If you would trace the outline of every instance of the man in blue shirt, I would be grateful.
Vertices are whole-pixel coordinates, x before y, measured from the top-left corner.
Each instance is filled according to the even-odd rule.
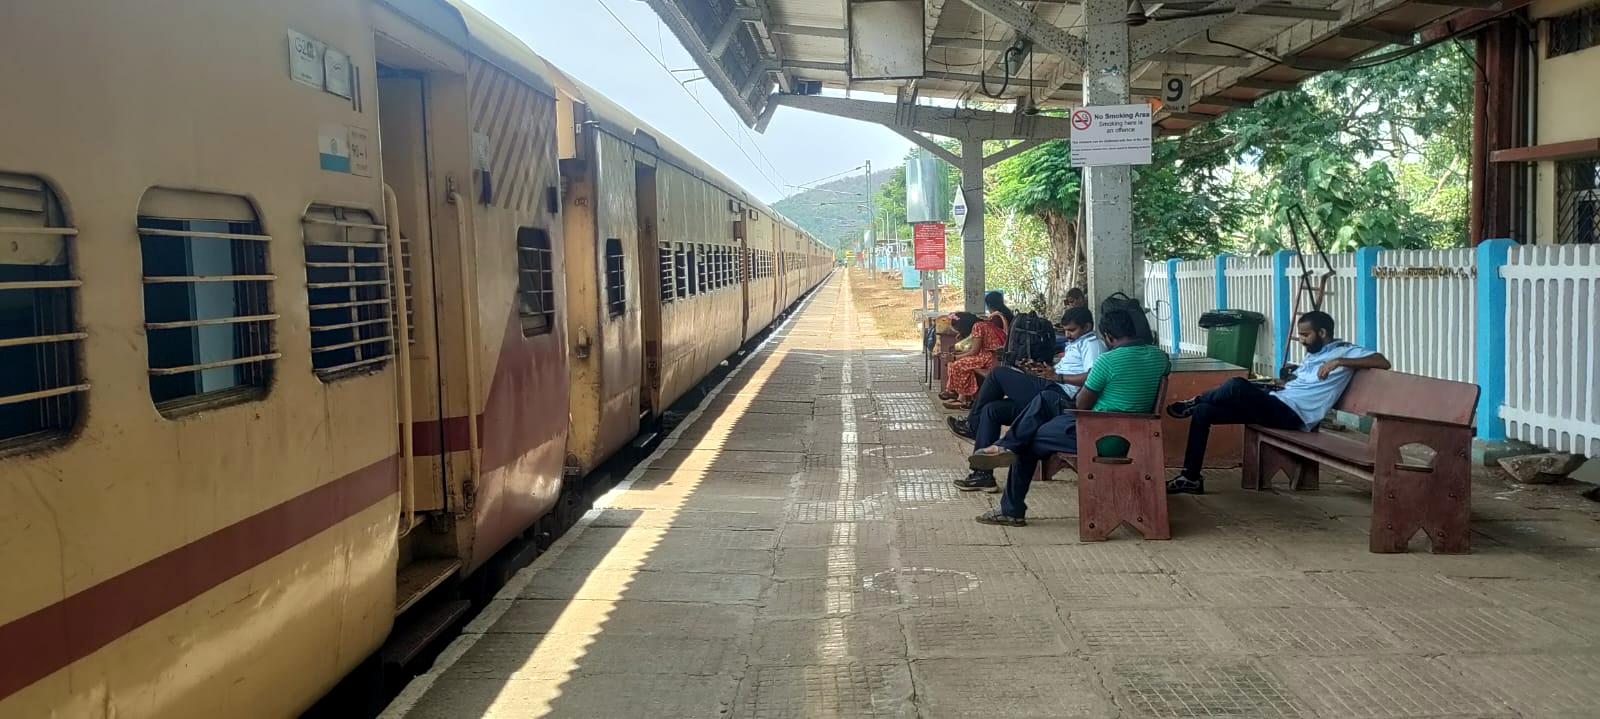
[[[1202,468],[1210,429],[1213,425],[1250,423],[1277,429],[1313,431],[1346,389],[1357,369],[1390,369],[1390,362],[1377,352],[1334,338],[1334,321],[1330,315],[1318,310],[1303,314],[1297,324],[1296,337],[1306,350],[1306,356],[1291,380],[1280,386],[1266,388],[1241,378],[1234,378],[1220,386],[1192,399],[1172,403],[1167,409],[1169,416],[1191,419],[1182,473],[1167,482],[1167,493],[1204,494]]]
[[[961,438],[974,440],[974,450],[994,445],[1001,435],[1001,427],[1012,423],[1020,411],[1042,393],[1060,393],[1070,400],[1075,399],[1096,358],[1107,351],[1107,344],[1094,330],[1093,314],[1086,307],[1074,307],[1066,312],[1061,321],[1068,339],[1065,350],[1054,366],[1028,365],[1026,371],[1004,366],[995,367],[981,385],[966,419],[954,417],[946,418],[951,431]],[[992,470],[975,469],[966,477],[954,482],[963,491],[986,489],[997,490],[998,485]]]

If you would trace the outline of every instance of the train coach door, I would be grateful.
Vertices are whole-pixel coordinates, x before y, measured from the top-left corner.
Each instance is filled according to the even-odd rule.
[[[379,115],[383,181],[392,191],[391,232],[399,232],[404,276],[401,283],[407,299],[410,367],[409,388],[411,411],[398,430],[411,436],[415,510],[419,512],[446,510],[445,424],[443,417],[441,356],[436,315],[436,264],[429,184],[429,156],[427,118],[428,88],[425,73],[378,66]]]
[[[739,248],[738,253],[739,270],[738,274],[741,290],[741,342],[749,339],[750,335],[749,321],[750,315],[749,278],[749,253],[746,224],[743,214],[745,210],[741,209],[741,219],[734,221],[734,231],[735,239]]]
[[[673,258],[659,248],[656,170],[653,156],[638,151],[635,155],[638,254],[640,267],[641,331],[645,356],[642,368],[640,399],[640,416],[659,415],[665,408],[660,406],[661,382],[661,354],[663,298],[662,275],[663,264],[671,262]]]

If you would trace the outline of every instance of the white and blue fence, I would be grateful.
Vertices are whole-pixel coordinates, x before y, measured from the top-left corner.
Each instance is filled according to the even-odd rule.
[[[1509,240],[1492,240],[1470,249],[1397,251],[1369,248],[1328,257],[1333,270],[1321,309],[1334,316],[1341,336],[1384,353],[1399,371],[1478,384],[1481,388],[1477,424],[1480,440],[1516,439],[1551,449],[1600,458],[1600,278],[1600,246],[1521,246]],[[1203,354],[1205,336],[1198,324],[1201,313],[1213,308],[1246,309],[1267,317],[1258,337],[1252,371],[1269,376],[1301,354],[1300,346],[1288,342],[1303,268],[1292,250],[1261,257],[1220,256],[1207,260],[1148,263],[1144,283],[1145,304],[1156,308],[1163,341],[1176,353]],[[1309,256],[1305,264],[1316,277],[1326,270]],[[1309,300],[1301,299],[1300,312],[1309,310]]]

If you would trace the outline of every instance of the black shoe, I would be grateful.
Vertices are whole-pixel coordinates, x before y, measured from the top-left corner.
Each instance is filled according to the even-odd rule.
[[[1181,474],[1166,482],[1166,494],[1190,494],[1201,495],[1205,494],[1203,479],[1192,478],[1185,474]]]
[[[992,510],[975,518],[977,522],[984,524],[1003,526],[1019,527],[1026,526],[1026,520],[1021,517],[1013,517],[1002,513],[998,510]]]
[[[966,419],[950,415],[947,419],[947,425],[951,432],[957,436],[964,439],[971,440],[975,439],[975,434]]]
[[[1191,416],[1194,408],[1197,403],[1197,399],[1190,399],[1171,403],[1166,407],[1166,411],[1169,416],[1178,419],[1185,419]]]
[[[974,491],[998,487],[997,481],[992,473],[979,471],[974,471],[966,477],[952,482],[960,491]]]

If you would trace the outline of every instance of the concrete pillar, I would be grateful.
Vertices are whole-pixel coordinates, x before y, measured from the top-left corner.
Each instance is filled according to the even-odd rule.
[[[1086,210],[1087,254],[1089,307],[1095,307],[1110,294],[1121,292],[1137,297],[1143,289],[1134,266],[1144,255],[1133,246],[1131,168],[1127,166],[1086,167],[1083,173]],[[1126,16],[1129,5],[1123,0],[1085,0],[1084,11],[1086,50],[1083,79],[1084,105],[1127,105],[1130,97],[1130,43]],[[1152,298],[1143,298],[1148,307]]]
[[[960,163],[961,181],[961,190],[967,209],[962,225],[964,276],[963,304],[966,311],[982,314],[983,309],[983,296],[986,291],[984,218],[985,210],[983,184],[984,157],[981,139],[962,138]]]

